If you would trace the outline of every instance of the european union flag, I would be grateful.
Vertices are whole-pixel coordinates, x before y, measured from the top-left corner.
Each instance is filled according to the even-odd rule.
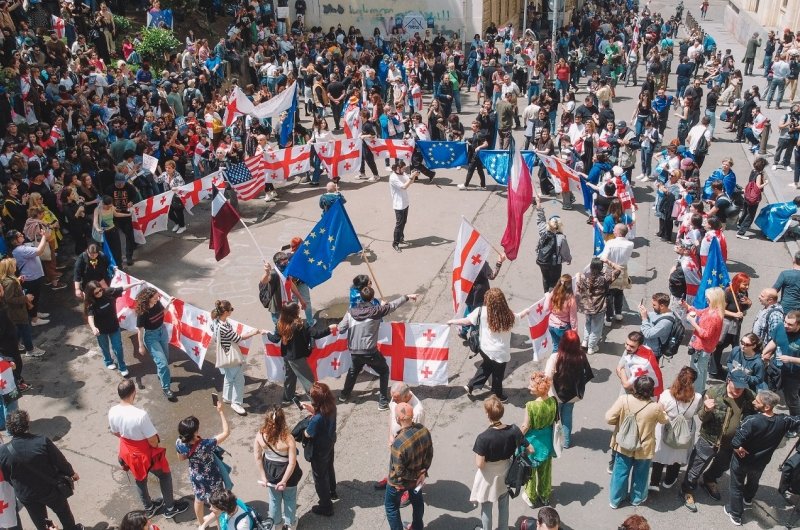
[[[117,265],[107,239],[103,233],[102,250],[108,260],[108,275],[113,278]]]
[[[511,153],[507,150],[491,150],[483,149],[478,152],[479,159],[490,176],[501,185],[507,186],[509,176],[511,167]]]
[[[791,200],[790,202],[770,204],[762,208],[755,220],[755,224],[760,228],[765,237],[772,241],[778,241],[785,233],[788,230],[792,215],[798,213],[798,208]]]
[[[466,165],[468,161],[467,156],[467,145],[465,142],[447,141],[425,141],[419,140],[417,144],[424,159],[425,164],[429,169],[450,168]]]
[[[295,118],[297,110],[297,94],[295,94],[292,100],[292,103],[290,107],[286,112],[288,113],[281,124],[279,141],[281,148],[285,148],[292,138],[294,127]]]
[[[593,236],[593,256],[597,256],[601,254],[605,248],[605,244],[603,234],[599,223],[595,221],[594,225]]]
[[[341,201],[336,201],[322,217],[305,239],[291,259],[284,274],[300,279],[312,288],[328,280],[332,275],[333,269],[350,254],[362,251],[362,246]]]
[[[720,245],[718,239],[715,237],[712,239],[706,264],[704,268],[701,282],[694,300],[694,307],[700,309],[707,307],[705,294],[706,290],[716,287],[726,288],[730,283],[730,277],[725,263],[723,259]]]

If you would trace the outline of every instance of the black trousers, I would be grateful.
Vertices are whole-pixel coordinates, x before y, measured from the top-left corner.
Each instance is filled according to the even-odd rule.
[[[673,235],[673,228],[674,224],[671,217],[666,217],[662,218],[659,218],[659,230],[656,235],[664,239],[671,240]]]
[[[727,346],[735,346],[739,344],[739,334],[726,334],[720,337],[720,341],[715,349],[713,353],[714,373],[720,378],[723,374],[722,354]]]
[[[61,494],[54,493],[41,499],[22,502],[37,530],[48,530],[44,520],[48,519],[47,512],[47,508],[51,509],[61,523],[60,527],[64,530],[76,530],[75,520],[67,500]]]
[[[613,318],[617,313],[621,315],[624,301],[623,289],[610,288],[607,293],[606,308],[606,319],[609,320]]]
[[[729,501],[727,505],[728,512],[735,516],[741,517],[744,509],[743,500],[752,501],[759,487],[759,482],[765,466],[750,466],[744,465],[738,457],[734,456],[731,460],[730,465],[730,490]]]
[[[341,392],[342,397],[349,398],[358,376],[365,365],[373,369],[379,376],[380,395],[379,400],[382,403],[388,402],[389,398],[388,382],[389,380],[389,368],[383,355],[377,351],[367,354],[356,354],[352,355],[352,363],[345,380],[344,386]]]
[[[650,486],[659,486],[663,473],[665,467],[666,469],[666,474],[664,477],[664,482],[668,484],[674,483],[678,476],[680,471],[681,464],[677,463],[666,465],[661,463],[653,462],[651,468],[652,469],[650,481]]]
[[[334,466],[334,444],[327,447],[319,447],[315,446],[311,461],[312,474],[314,481],[315,490],[319,499],[319,504],[322,509],[327,510],[332,510],[333,506],[331,496],[336,493],[336,480]]]
[[[365,164],[369,167],[374,177],[378,177],[378,172],[374,156],[372,152],[365,144],[362,148],[362,158],[360,170],[360,173],[365,174]]]
[[[698,438],[692,450],[687,464],[687,468],[682,485],[682,491],[685,493],[695,490],[697,482],[701,475],[703,480],[710,483],[716,483],[719,478],[727,471],[730,465],[733,452],[731,445],[722,446],[718,448],[713,446],[703,438]]]
[[[185,216],[184,212],[185,208],[182,202],[177,196],[173,196],[173,197],[168,214],[169,219],[173,221],[176,224],[181,227],[185,227]]]
[[[501,398],[504,397],[503,388],[503,380],[506,367],[506,363],[497,362],[491,359],[482,352],[480,354],[483,361],[476,373],[468,384],[470,389],[480,388],[487,382],[490,376],[492,377],[491,386],[492,393]]]
[[[754,221],[759,204],[752,205],[745,203],[742,208],[740,216],[737,223],[737,233],[744,236]]]
[[[393,239],[393,245],[396,245],[404,241],[404,229],[407,221],[409,208],[408,207],[402,210],[394,210],[396,218],[396,222],[394,230]]]
[[[340,124],[341,116],[343,108],[343,103],[339,103],[331,102],[330,104],[332,112],[334,122],[335,126],[335,129],[340,129]]]
[[[549,292],[554,288],[562,274],[562,264],[550,265],[545,265],[539,264],[542,276],[544,292]]]
[[[133,258],[133,253],[137,246],[133,233],[132,222],[130,218],[122,217],[118,217],[114,219],[116,228],[125,236],[126,244],[125,242],[126,258],[130,262]],[[122,265],[119,261],[117,265],[121,266]]]
[[[483,165],[478,156],[474,155],[468,166],[465,181],[465,186],[469,186],[469,184],[472,178],[473,174],[477,171],[480,181],[481,188],[486,186],[485,175]]]
[[[32,306],[28,311],[28,316],[32,319],[36,317],[38,313],[41,293],[42,284],[44,283],[44,277],[33,280],[27,280],[21,284],[22,287],[26,294],[30,294],[33,295]]]

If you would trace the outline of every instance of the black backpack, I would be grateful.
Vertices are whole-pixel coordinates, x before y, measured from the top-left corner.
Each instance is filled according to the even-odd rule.
[[[709,143],[705,135],[705,130],[697,142],[694,155],[699,156],[704,156],[708,154],[709,148]]]
[[[685,275],[681,266],[680,263],[670,275],[668,282],[670,294],[676,298],[680,299],[684,299],[686,295],[686,282]]]
[[[798,440],[783,462],[779,467],[779,471],[781,471],[781,476],[778,491],[782,496],[787,492],[794,494],[800,494],[800,453],[798,453],[798,444],[800,444],[800,440]]]
[[[537,247],[537,255],[536,262],[540,265],[556,265],[558,257],[558,239],[557,234],[547,229],[544,234],[540,237]]]
[[[660,351],[659,356],[670,358],[674,356],[677,352],[682,343],[686,330],[682,322],[674,314],[670,313],[655,320],[667,319],[671,322],[670,333],[664,341],[659,341]]]

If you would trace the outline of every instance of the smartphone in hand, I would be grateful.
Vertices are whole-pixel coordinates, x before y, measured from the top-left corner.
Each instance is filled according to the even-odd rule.
[[[304,408],[299,398],[300,397],[295,396],[292,398],[292,402],[297,406],[300,411],[302,411],[305,409]]]
[[[219,402],[218,394],[216,393],[211,393],[211,398],[213,406],[216,407],[218,406],[218,400]]]

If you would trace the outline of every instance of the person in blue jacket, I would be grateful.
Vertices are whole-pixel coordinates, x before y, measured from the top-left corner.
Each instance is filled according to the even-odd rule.
[[[710,200],[712,197],[711,185],[714,180],[722,180],[724,189],[728,197],[732,197],[736,189],[736,174],[732,171],[733,161],[729,156],[722,159],[721,166],[712,173],[704,183],[703,192],[703,200]]]
[[[611,170],[612,168],[608,161],[608,154],[604,151],[598,151],[595,156],[595,161],[588,173],[586,180],[593,185],[597,186],[605,173]],[[584,208],[588,216],[587,224],[592,224],[594,221],[592,211],[594,189],[588,186],[581,180],[581,185],[583,196]]]

